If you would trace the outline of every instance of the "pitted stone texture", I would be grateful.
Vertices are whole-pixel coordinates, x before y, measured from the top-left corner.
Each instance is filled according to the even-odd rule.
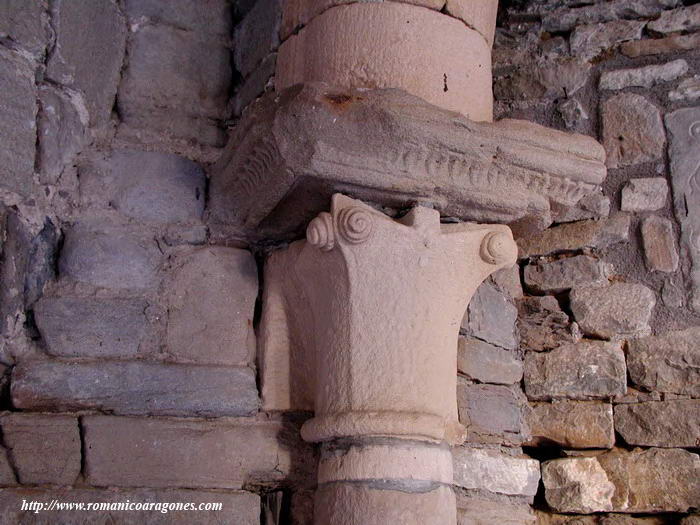
[[[649,390],[668,393],[700,397],[700,348],[697,343],[700,339],[700,327],[693,327],[685,330],[668,332],[658,336],[652,336],[628,341],[627,361],[631,381],[638,386]]]
[[[658,108],[643,96],[632,93],[624,93],[613,96],[603,103],[601,112],[603,125],[603,141],[607,154],[607,167],[616,168],[634,165],[659,159],[663,156],[666,139],[660,112]]]
[[[42,182],[56,183],[65,166],[74,164],[77,155],[87,142],[86,129],[89,123],[87,113],[82,96],[74,91],[60,90],[52,86],[40,86],[39,91],[39,100],[40,110],[38,120],[38,131],[40,139],[38,143],[38,161]]]
[[[693,310],[700,313],[700,216],[697,212],[700,207],[700,107],[681,109],[666,115],[665,120],[670,142],[669,153],[671,161],[671,171],[675,214],[681,226],[681,246],[689,255],[692,267],[690,273],[692,300],[690,305]]]
[[[117,5],[110,0],[97,0],[86,3],[61,0],[52,3],[52,23],[56,33],[56,42],[49,57],[46,73],[48,78],[56,82],[80,91],[84,94],[89,114],[90,125],[97,127],[107,124],[110,118],[119,80],[126,44],[127,24]]]
[[[613,90],[619,90],[631,87],[651,88],[655,84],[674,80],[686,74],[688,70],[688,64],[684,59],[680,59],[660,65],[655,65],[628,69],[608,71],[604,72],[601,76],[600,83],[600,89]]]
[[[371,486],[340,483],[322,486],[317,489],[315,507],[315,524],[352,525],[356,524],[369,525],[384,525],[390,523],[410,525],[422,525],[429,523],[456,525],[456,514],[455,497],[451,488],[444,486],[418,491],[377,489]]]
[[[130,42],[129,59],[119,88],[118,107],[122,122],[131,128],[149,130],[170,138],[188,140],[201,144],[212,146],[223,146],[223,133],[219,128],[219,121],[225,118],[232,75],[229,49],[215,39],[199,39],[196,34],[161,25],[145,25],[132,34]]]
[[[471,443],[496,443],[510,445],[518,445],[529,438],[529,429],[526,421],[527,401],[519,388],[498,385],[476,384],[469,384],[460,380],[457,389],[457,397],[460,421],[467,427],[467,441]]]
[[[386,206],[401,208],[427,201],[443,215],[478,222],[512,223],[519,220],[542,228],[550,223],[550,201],[572,205],[587,194],[595,192],[605,176],[603,148],[589,137],[555,131],[523,121],[503,120],[493,124],[473,122],[396,89],[376,90],[343,89],[315,83],[264,96],[246,112],[212,174],[209,195],[209,224],[215,236],[244,236],[249,239],[296,239],[314,215],[326,209],[331,194],[339,192]],[[357,4],[382,8],[384,4]]]
[[[534,296],[525,298],[518,302],[518,327],[520,338],[520,347],[526,350],[541,351],[551,350],[564,344],[577,342],[581,339],[581,335],[576,325],[572,324],[567,314],[563,312],[556,298],[549,296],[538,297]]]
[[[576,56],[579,56],[585,60],[590,60],[619,43],[631,40],[636,40],[641,38],[642,31],[646,23],[643,21],[636,21],[619,20],[589,25],[582,25],[575,28],[571,36],[570,44],[571,48],[571,53]]]
[[[634,513],[685,512],[691,507],[695,507],[700,499],[700,456],[682,449],[663,449],[651,448],[646,450],[638,449],[630,451],[619,449],[601,455],[596,458],[605,471],[609,480],[615,485],[615,492],[612,499],[613,511]]]
[[[5,413],[0,416],[0,424],[2,428],[3,442],[7,446],[21,484],[33,485],[37,484],[72,485],[81,471],[81,442],[77,418],[70,416],[35,414]]]
[[[603,285],[608,283],[608,278],[613,269],[611,265],[600,260],[586,255],[582,255],[549,262],[542,262],[525,266],[524,273],[525,286],[535,293],[559,293],[578,286]]]
[[[570,98],[557,102],[557,110],[561,116],[565,124],[567,130],[578,130],[582,129],[584,124],[589,118],[588,113],[579,100],[575,98]],[[594,215],[587,214],[585,215],[573,220],[578,220],[588,218],[596,218],[601,215],[592,214]],[[581,213],[584,215],[585,211]]]
[[[484,282],[477,290],[470,302],[460,327],[466,334],[506,349],[516,349],[518,344],[515,328],[517,316],[517,309],[508,297],[489,282]]]
[[[442,446],[411,441],[395,440],[384,440],[384,442],[332,443],[322,446],[317,479],[319,485],[337,482],[367,482],[379,484],[394,484],[397,488],[402,486],[407,489],[418,489],[420,485],[451,484],[453,475],[452,458],[449,448]]]
[[[677,270],[679,261],[678,250],[673,225],[670,220],[656,216],[651,216],[644,219],[641,228],[644,251],[647,267],[651,270],[666,272],[673,272]]]
[[[170,154],[132,150],[117,150],[110,157],[96,161],[91,165],[81,170],[81,191],[99,202],[102,206],[115,208],[124,215],[141,221],[157,223],[169,223],[199,220],[203,214],[206,188],[206,178],[201,168],[195,163],[182,157]]]
[[[579,250],[587,248],[601,249],[610,245],[629,240],[630,218],[628,214],[617,214],[607,219],[583,221],[559,225],[548,229],[540,233],[517,239],[520,258],[530,257],[538,255],[546,255]]]
[[[233,36],[233,55],[235,67],[245,79],[249,77],[260,64],[272,52],[277,49],[280,43],[280,35],[284,40],[290,35],[281,28],[283,10],[286,16],[289,11],[294,11],[301,2],[289,0],[283,2],[279,0],[261,0],[256,2],[251,10],[242,21],[237,24]],[[315,1],[317,5],[322,2]]]
[[[678,51],[685,51],[700,48],[700,34],[696,34],[686,35],[675,35],[664,38],[643,40],[624,43],[621,47],[622,53],[633,58],[641,56],[653,55],[671,53]]]
[[[241,115],[246,108],[255,100],[264,93],[273,89],[274,75],[276,66],[277,54],[274,53],[267,56],[259,66],[238,86],[235,96],[232,101],[233,114],[237,116]]]
[[[656,20],[648,23],[648,29],[658,33],[666,34],[683,31],[691,32],[700,29],[700,6],[694,5],[665,12]]]
[[[225,38],[230,38],[231,28],[231,6],[224,0],[169,0],[165,2],[158,0],[125,0],[125,12],[132,22],[142,24],[146,21],[156,24],[161,24],[200,34],[213,35]]]
[[[602,3],[595,3],[574,8],[566,5],[554,10],[548,8],[544,10],[543,29],[552,32],[568,31],[580,25],[610,21],[622,18],[650,18],[654,17],[666,9],[677,7],[681,4],[681,0],[613,0]]]
[[[696,75],[686,79],[679,83],[677,89],[668,93],[669,100],[674,101],[692,101],[700,98],[700,75]],[[698,46],[700,49],[700,33],[697,34],[698,40]]]
[[[514,265],[509,268],[504,268],[493,273],[488,280],[490,282],[499,290],[503,292],[511,299],[515,301],[523,297],[523,291],[520,276],[520,271],[518,265]]]
[[[466,23],[468,27],[473,28],[477,31],[487,40],[489,47],[493,46],[498,6],[497,0],[446,0],[444,10],[450,15],[458,18]],[[420,2],[426,1],[424,0],[417,0]]]
[[[542,478],[544,483],[546,500],[550,507],[559,512],[586,513],[614,510],[612,500],[616,487],[610,480],[596,458],[577,458],[575,459],[558,459],[545,462],[542,466]]]
[[[544,99],[552,100],[575,95],[579,91],[587,84],[591,73],[591,65],[577,58],[563,58],[547,59],[531,55],[526,60],[520,58],[514,67],[501,67],[495,71],[494,88],[494,94],[497,101],[511,100],[515,101],[523,98],[534,101]]]
[[[494,0],[394,0],[439,11],[466,22],[469,28],[475,29],[487,40],[489,46],[493,46],[493,41],[498,3]],[[297,0],[284,3],[281,33],[283,41],[297,29],[306,25],[316,16],[334,6],[352,3],[352,0]]]
[[[147,289],[157,285],[158,270],[162,260],[162,255],[154,239],[144,234],[131,231],[123,227],[99,221],[86,220],[78,223],[65,230],[65,239],[59,262],[59,276],[99,287],[118,289]]]
[[[457,367],[459,372],[468,378],[484,383],[491,383],[507,385],[517,383],[522,379],[523,367],[522,359],[516,356],[515,352],[503,349],[474,338],[460,337],[459,342]]]
[[[37,105],[36,101],[37,93],[34,81],[34,70],[28,59],[8,50],[3,46],[0,51],[0,134],[3,138],[3,146],[0,150],[0,187],[24,196],[28,195],[31,189],[34,170],[37,137],[36,128]]]
[[[492,105],[490,47],[481,34],[469,28],[461,21],[421,7],[396,2],[356,3],[331,8],[314,18],[296,34],[290,37],[280,46],[275,79],[277,91],[303,82],[320,81],[345,87],[368,88],[401,88],[442,108],[462,113],[473,121],[489,121],[493,120]],[[450,49],[451,53],[442,53],[443,49]]]
[[[42,297],[34,307],[35,320],[50,355],[62,357],[122,358],[140,355],[140,346],[147,334],[148,324],[145,313],[149,303],[140,299],[109,299],[85,297]]]
[[[50,36],[50,31],[48,11],[48,0],[39,0],[28,2],[24,0],[7,0],[0,4],[0,36],[6,36],[24,48],[37,58],[44,55]]]
[[[88,483],[94,486],[146,486],[155,488],[172,487],[240,489],[244,484],[288,480],[298,480],[314,470],[311,449],[298,441],[298,430],[280,422],[245,419],[220,419],[211,421],[132,418],[108,416],[86,416],[83,420],[85,447],[85,470]]]
[[[540,511],[536,511],[538,520],[537,525],[667,525],[668,521],[664,515],[658,517],[648,516],[641,517],[624,514],[618,514],[612,513],[588,515],[554,514],[547,513]]]
[[[700,400],[686,400],[680,399],[676,400],[619,405],[615,406],[615,427],[627,444],[638,446],[675,447],[696,448],[700,446]]]
[[[254,372],[249,368],[151,363],[143,362],[93,362],[28,361],[14,368],[11,389],[14,406],[21,409],[36,410],[60,410],[71,411],[85,409],[95,409],[120,414],[144,414],[186,416],[246,416],[254,414],[259,406]]]
[[[10,463],[7,450],[3,447],[0,447],[0,486],[12,486],[18,484],[16,476],[12,466]]]
[[[577,322],[585,334],[607,339],[615,339],[625,337],[636,337],[650,335],[651,331],[649,321],[656,302],[655,293],[642,284],[624,283],[614,283],[608,286],[578,288],[571,291],[570,298],[572,311]]]
[[[661,177],[652,177],[650,178],[643,178],[631,179],[623,188],[621,194],[621,210],[630,212],[657,211],[665,206],[668,195],[668,184],[665,178]]]
[[[173,274],[167,289],[168,321],[167,326],[167,352],[174,358],[203,364],[244,365],[251,361],[255,350],[255,336],[253,328],[254,308],[258,290],[257,271],[252,254],[246,251],[232,248],[209,246],[190,250],[182,254],[175,260]]]
[[[536,521],[536,517],[529,505],[525,504],[511,504],[501,501],[491,501],[485,499],[458,497],[457,506],[458,517],[457,520],[458,525],[492,525],[496,523],[500,525],[535,525]]]
[[[241,491],[213,492],[197,490],[110,489],[70,488],[23,488],[0,490],[0,506],[5,510],[0,517],[0,525],[15,525],[27,519],[27,510],[21,510],[23,501],[40,501],[47,505],[54,499],[60,502],[89,502],[108,505],[114,510],[95,511],[61,510],[51,510],[50,522],[77,525],[87,525],[117,523],[128,525],[225,525],[230,522],[230,517],[235,516],[235,525],[260,525],[260,497],[256,494]],[[168,510],[166,513],[161,510],[134,510],[130,511],[116,510],[119,505],[127,502],[136,503],[184,503],[191,502],[196,504],[222,503],[222,509],[217,511]],[[41,523],[39,517],[34,523]]]
[[[540,471],[539,462],[530,458],[514,456],[497,449],[481,449],[461,447],[453,448],[454,482],[456,486],[468,489],[514,496],[521,496],[531,499],[536,493],[540,478]]]
[[[546,353],[530,352],[526,354],[524,374],[525,392],[530,400],[568,399],[588,400],[593,399],[605,399],[624,394],[626,390],[626,375],[625,358],[619,343],[583,340],[579,343],[565,345]]]
[[[528,421],[532,438],[525,444],[533,446],[549,446],[553,444],[564,448],[577,449],[612,448],[615,440],[612,405],[603,403],[571,401],[563,401],[551,403],[536,403],[532,405],[532,409],[528,414]]]

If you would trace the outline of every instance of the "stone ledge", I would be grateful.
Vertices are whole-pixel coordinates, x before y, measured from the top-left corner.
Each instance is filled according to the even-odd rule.
[[[215,237],[236,237],[251,240],[295,238],[312,217],[325,209],[332,194],[338,192],[385,206],[402,208],[420,202],[429,203],[445,215],[465,220],[504,223],[522,221],[544,229],[550,222],[550,203],[573,204],[585,195],[595,192],[606,176],[604,149],[590,137],[564,133],[524,121],[504,120],[493,124],[473,122],[458,114],[443,110],[400,90],[339,89],[320,83],[295,86],[281,93],[270,94],[257,101],[240,122],[212,173],[208,219]]]

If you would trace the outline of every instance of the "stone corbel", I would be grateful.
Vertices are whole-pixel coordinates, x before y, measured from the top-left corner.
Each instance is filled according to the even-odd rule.
[[[455,523],[451,457],[448,445],[463,442],[464,429],[458,420],[456,397],[456,361],[458,328],[471,296],[482,281],[498,269],[515,264],[517,249],[507,225],[441,224],[438,210],[417,206],[399,220],[392,219],[360,201],[336,193],[329,213],[324,211],[309,223],[305,239],[271,255],[266,266],[263,316],[261,324],[263,405],[266,410],[310,410],[315,414],[301,429],[304,440],[323,443],[317,497],[317,523],[332,525],[351,523],[420,523],[441,525]],[[400,498],[407,494],[413,495],[400,505],[383,505],[387,498]]]

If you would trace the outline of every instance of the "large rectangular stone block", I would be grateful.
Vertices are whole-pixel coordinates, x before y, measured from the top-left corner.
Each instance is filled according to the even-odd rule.
[[[698,343],[700,339],[700,327],[692,327],[685,330],[667,332],[661,335],[635,339],[628,341],[627,361],[630,377],[633,383],[642,388],[653,391],[700,397],[700,347]]]
[[[226,0],[125,0],[125,13],[134,21],[138,23],[146,19],[151,23],[167,25],[198,34],[207,35],[214,35],[224,38],[230,39],[232,20],[232,5]]]
[[[629,445],[644,446],[692,448],[700,446],[700,400],[692,399],[681,399],[677,400],[656,401],[633,404],[623,404],[615,406],[615,429]]]
[[[255,413],[259,407],[254,371],[244,367],[220,367],[140,362],[102,362],[96,363],[49,361],[29,361],[14,367],[11,389],[13,402],[17,408],[35,410],[65,410],[96,409],[121,414],[142,414],[198,416],[247,416]]]
[[[176,359],[206,364],[245,365],[253,359],[255,351],[255,334],[253,328],[254,307],[258,291],[257,270],[253,256],[249,251],[224,247],[209,246],[184,252],[173,261],[174,268],[167,289],[168,322],[167,327],[167,352]]]
[[[162,260],[162,254],[153,237],[129,228],[102,221],[87,220],[80,222],[65,230],[65,239],[59,262],[59,276],[99,287],[118,289],[143,289],[156,287],[158,283],[158,270]]]
[[[606,219],[582,221],[564,224],[553,227],[536,234],[517,239],[519,250],[519,257],[523,258],[558,253],[580,250],[587,248],[601,249],[612,244],[625,241],[629,238],[630,216],[626,214],[618,214]]]
[[[44,297],[36,303],[34,310],[35,320],[48,351],[52,355],[62,357],[133,357],[140,354],[140,345],[146,336],[148,324],[145,314],[148,303],[142,299],[109,299],[89,297]]]
[[[219,128],[218,121],[225,118],[232,75],[229,49],[219,42],[197,38],[196,34],[163,25],[144,25],[132,34],[129,51],[129,61],[119,88],[118,106],[122,122],[133,128],[149,129],[176,139],[183,139],[206,145],[222,145],[223,133]]]
[[[517,316],[517,310],[509,296],[487,281],[479,286],[472,298],[462,321],[461,327],[467,334],[495,345],[511,350],[517,348],[518,344],[515,327]]]
[[[36,138],[37,92],[34,80],[34,66],[25,58],[0,46],[0,134],[3,138],[3,144],[0,150],[0,187],[24,196],[29,195],[34,169],[36,146]]]
[[[519,387],[511,387],[499,385],[475,384],[469,384],[463,381],[459,381],[457,387],[457,396],[460,421],[467,427],[467,441],[474,443],[487,443],[520,444],[529,437],[529,430],[526,421],[527,402]]]
[[[303,444],[298,436],[298,429],[274,421],[223,419],[210,421],[132,418],[104,416],[88,416],[83,419],[86,449],[85,465],[88,483],[98,486],[125,486],[216,488],[238,489],[247,484],[272,482],[312,475],[315,464],[309,445]]]
[[[198,164],[177,155],[157,152],[128,149],[115,150],[109,157],[81,165],[80,179],[81,193],[85,204],[95,204],[107,208],[114,208],[124,215],[139,221],[160,224],[184,222],[196,222],[200,220],[205,207],[206,177]]]
[[[563,401],[552,403],[536,403],[532,405],[532,410],[527,414],[532,437],[527,444],[537,446],[548,446],[555,445],[567,448],[580,449],[603,448],[612,448],[615,441],[612,404],[604,403],[569,401]]]
[[[230,525],[260,525],[260,499],[258,495],[244,491],[218,492],[195,490],[154,490],[150,489],[106,490],[83,488],[50,488],[46,489],[30,488],[0,489],[0,508],[4,509],[0,517],[0,525],[15,525],[19,523],[43,523],[79,525],[110,524],[137,525]],[[22,504],[33,501],[43,503],[48,507],[53,499],[64,505],[64,509],[46,510],[38,512],[22,510]],[[68,505],[82,503],[86,509],[88,503],[98,504],[98,510],[79,510]],[[204,510],[215,508],[210,504],[221,504],[220,510]],[[150,504],[150,510],[145,510],[140,504]],[[186,510],[181,510],[185,504],[193,504]]]
[[[81,442],[77,418],[73,416],[38,414],[5,413],[0,416],[3,441],[8,448],[20,483],[32,485],[39,484],[72,485],[81,471]]]
[[[532,498],[536,494],[540,478],[540,471],[539,462],[532,459],[506,453],[497,449],[481,449],[461,447],[453,448],[454,484],[459,487],[487,492]]]
[[[473,380],[483,383],[491,383],[507,385],[518,383],[522,379],[523,369],[522,359],[514,351],[503,349],[474,338],[460,337],[458,345],[458,372]]]
[[[620,344],[586,340],[576,344],[564,345],[548,353],[528,352],[525,357],[524,378],[525,392],[530,400],[571,399],[585,400],[592,399],[605,399],[626,393],[626,373],[625,358]]]
[[[606,511],[634,513],[683,512],[696,505],[700,499],[700,457],[696,454],[680,449],[667,449],[651,448],[646,450],[638,449],[630,450],[616,449],[595,457],[587,457],[560,459],[544,462],[542,469],[546,501],[555,511],[571,513],[588,513]]]
[[[127,30],[127,24],[117,4],[109,0],[92,0],[88,2],[78,2],[67,0],[52,1],[52,15],[53,27],[56,31],[56,42],[48,60],[46,74],[51,80],[83,92],[87,103],[91,125],[96,126],[104,125],[109,121],[119,81],[125,50]]]
[[[14,42],[18,44],[37,57],[41,57],[44,53],[50,37],[50,32],[48,10],[48,0],[35,0],[31,1],[21,0],[4,0],[0,5],[0,34],[6,35]]]

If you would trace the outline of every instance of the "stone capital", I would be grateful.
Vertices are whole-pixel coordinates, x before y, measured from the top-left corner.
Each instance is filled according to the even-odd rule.
[[[452,482],[451,457],[447,446],[464,441],[464,427],[459,423],[456,398],[457,339],[461,319],[477,286],[494,271],[516,263],[517,248],[507,225],[442,224],[437,210],[418,206],[396,220],[357,200],[335,193],[330,212],[321,212],[307,227],[305,239],[271,255],[267,262],[261,328],[263,401],[265,410],[312,410],[315,415],[302,426],[303,439],[324,444],[319,472],[320,495],[342,483],[362,481],[370,491],[393,487],[402,491],[419,492],[426,509],[439,499],[449,498],[444,491]]]

